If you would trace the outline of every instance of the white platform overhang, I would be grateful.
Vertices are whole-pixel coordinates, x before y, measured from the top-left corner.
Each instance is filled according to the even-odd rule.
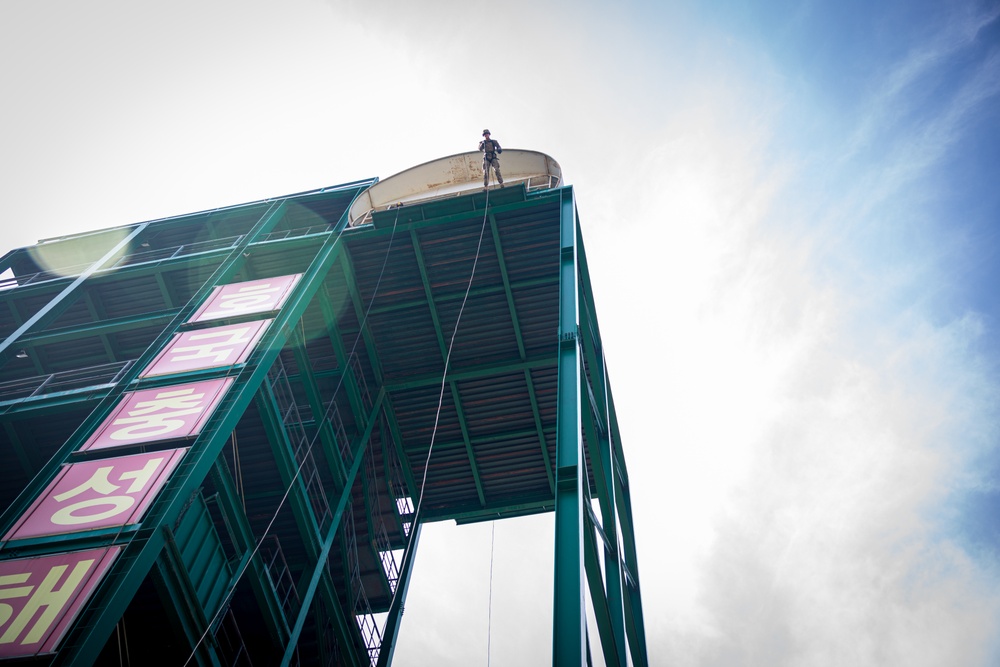
[[[349,226],[357,226],[370,220],[372,212],[426,200],[461,195],[483,187],[482,152],[468,152],[430,161],[408,169],[378,182],[359,195],[351,207],[349,214]],[[543,189],[558,187],[562,180],[561,168],[553,158],[537,151],[506,149],[500,157],[502,175],[506,186],[523,183],[528,190]]]

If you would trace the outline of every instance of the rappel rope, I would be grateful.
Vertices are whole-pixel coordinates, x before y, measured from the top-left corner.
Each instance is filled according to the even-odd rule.
[[[470,276],[460,309],[458,313],[449,343],[444,366],[433,428],[427,455],[425,459],[423,472],[417,501],[414,511],[407,543],[401,561],[404,565],[412,555],[412,550],[421,515],[420,514],[426,484],[429,465],[439,424],[447,378],[454,343],[465,307],[471,290],[479,260],[488,217],[489,205],[489,172],[487,171],[487,180],[486,197],[483,220],[474,261]],[[398,582],[389,604],[389,610],[393,608],[399,588]],[[388,623],[388,616],[384,622]]]
[[[302,469],[319,436],[319,429],[310,441],[294,474],[264,532],[258,540],[249,558],[245,560],[240,570],[237,574],[226,597],[198,640],[184,664],[185,667],[189,664],[214,624],[222,613],[226,610],[240,580],[252,561],[259,551],[264,540],[270,532],[294,485],[301,474]],[[397,210],[385,257],[370,301],[360,324],[358,333],[347,357],[348,360],[355,352],[369,314],[374,303],[384,274],[395,235],[399,214]],[[340,378],[333,392],[329,406],[323,416],[323,420],[327,419],[335,406],[335,399],[344,381],[345,373],[341,373]],[[334,243],[338,242],[346,226],[341,231]]]
[[[487,638],[487,667],[490,665],[491,653],[491,631],[492,609],[492,595],[493,571],[495,544],[495,531],[496,519],[491,522],[491,542],[490,557],[489,580],[488,615]]]

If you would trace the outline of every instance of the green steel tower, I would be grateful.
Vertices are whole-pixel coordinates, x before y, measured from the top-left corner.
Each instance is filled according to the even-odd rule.
[[[434,521],[473,522],[555,511],[552,665],[648,665],[628,479],[574,197],[554,160],[538,152],[509,150],[504,153],[505,188],[482,189],[479,154],[462,154],[425,163],[384,180],[371,179],[252,203],[49,240],[8,252],[0,261],[0,504],[0,659],[10,664],[53,665],[120,664],[124,649],[131,665],[390,665],[422,525]]]

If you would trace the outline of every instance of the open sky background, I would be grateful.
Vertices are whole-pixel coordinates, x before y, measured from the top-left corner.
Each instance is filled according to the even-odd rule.
[[[650,654],[656,665],[1000,665],[1000,458],[998,450],[1000,367],[1000,3],[961,0],[652,2],[475,2],[183,0],[168,3],[39,1],[0,3],[0,223],[3,251],[49,237],[175,215],[394,173],[438,157],[475,149],[484,126],[506,147],[543,151],[558,160],[577,197],[629,468]],[[492,526],[431,525],[424,533],[394,664],[405,666],[486,664],[509,665],[550,664],[552,515],[496,524],[491,617],[489,580]]]

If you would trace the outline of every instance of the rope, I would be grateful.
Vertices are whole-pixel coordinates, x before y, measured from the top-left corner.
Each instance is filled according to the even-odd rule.
[[[130,666],[131,665],[130,656],[129,645],[127,635],[127,627],[125,621],[125,616],[123,615],[121,619],[121,623],[123,639],[124,640],[126,664]]]
[[[232,446],[235,472],[236,476],[235,482],[237,495],[240,497],[241,503],[245,513],[246,507],[244,484],[241,462],[235,428],[232,433]]]
[[[271,529],[297,480],[301,474],[302,468],[319,437],[319,429],[310,442],[294,474],[265,530],[255,545],[250,557],[246,559],[233,581],[230,589],[218,610],[211,620],[195,645],[184,664],[185,667],[189,664],[210,630],[223,612],[227,608],[239,582],[252,561],[259,551],[261,546]],[[385,257],[370,301],[360,324],[358,333],[355,339],[350,352],[346,355],[348,360],[354,354],[378,292],[385,270],[391,250],[397,226],[399,211],[397,210]],[[342,373],[333,392],[329,407],[324,414],[323,419],[328,419],[335,405],[334,400],[343,384],[346,373]],[[341,229],[335,242],[338,242],[346,227]]]
[[[412,557],[412,551],[418,526],[421,519],[420,513],[423,501],[429,466],[439,424],[450,361],[454,343],[475,276],[481,252],[482,243],[488,219],[489,191],[487,186],[483,220],[474,261],[467,287],[455,323],[449,343],[444,366],[433,428],[427,455],[425,459],[423,472],[418,497],[413,516],[410,532],[401,562],[406,563],[408,559]],[[397,584],[389,605],[389,609],[393,608],[398,593],[401,587]],[[487,171],[487,184],[489,181],[489,176]],[[388,616],[384,622],[388,623]]]
[[[487,188],[483,221],[471,274],[453,330],[446,355],[435,418],[428,451],[424,467],[418,500],[414,514],[414,526],[419,520],[421,507],[425,489],[429,464],[436,438],[447,378],[454,343],[475,275],[481,251],[482,243],[488,218],[489,191]],[[409,551],[409,542],[406,550]]]
[[[488,628],[487,663],[487,667],[490,665],[491,651],[491,629],[492,607],[492,594],[493,572],[495,537],[495,529],[496,521],[491,521],[491,540],[490,561],[488,615]]]

